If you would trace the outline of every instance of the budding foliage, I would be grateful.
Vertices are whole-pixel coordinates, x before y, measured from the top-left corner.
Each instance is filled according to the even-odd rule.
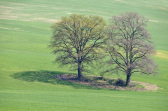
[[[85,70],[84,66],[91,63],[99,58],[99,56],[98,54],[100,49],[104,46],[101,45],[104,44],[106,39],[105,36],[104,30],[105,24],[104,20],[101,17],[97,16],[93,16],[85,17],[87,16],[72,14],[74,15],[72,15],[68,17],[62,17],[61,21],[56,23],[51,27],[53,31],[53,35],[49,46],[53,51],[53,53],[57,55],[55,61],[60,63],[64,65],[71,64],[71,66],[77,67],[74,69],[78,69],[78,76],[80,79],[81,75],[81,71],[83,71]]]

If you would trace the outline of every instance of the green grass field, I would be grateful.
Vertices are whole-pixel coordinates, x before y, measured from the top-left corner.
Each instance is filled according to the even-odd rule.
[[[168,42],[168,0],[93,0],[1,0],[0,3],[0,111],[111,111],[109,110],[118,111],[168,111]],[[52,77],[58,74],[76,73],[78,72],[70,71],[68,67],[59,67],[59,63],[53,64],[55,57],[47,47],[49,43],[52,33],[50,26],[55,22],[61,19],[62,16],[68,16],[72,13],[86,15],[98,15],[104,18],[108,24],[108,19],[114,15],[118,15],[125,12],[129,12],[131,11],[135,11],[149,19],[147,28],[151,36],[157,51],[157,55],[154,55],[154,59],[159,66],[159,75],[133,75],[131,79],[132,80],[151,83],[151,84],[155,84],[161,88],[156,92],[149,91],[145,92],[137,91],[123,91],[102,89],[79,85],[74,83],[66,82],[55,79]],[[121,74],[120,78],[125,78],[125,76]],[[97,76],[99,71],[94,71]],[[112,75],[109,77],[117,77],[116,75]]]

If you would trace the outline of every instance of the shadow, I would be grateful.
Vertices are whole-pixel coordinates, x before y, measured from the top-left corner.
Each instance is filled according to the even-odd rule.
[[[67,73],[56,71],[49,71],[42,70],[38,71],[27,71],[23,72],[15,73],[12,75],[10,76],[13,77],[15,79],[21,80],[29,82],[39,82],[52,84],[56,85],[58,84],[62,85],[66,85],[71,86],[77,89],[88,89],[101,90],[101,88],[94,87],[90,86],[87,86],[75,83],[69,81],[63,80],[58,79],[57,76],[61,74],[67,74]]]

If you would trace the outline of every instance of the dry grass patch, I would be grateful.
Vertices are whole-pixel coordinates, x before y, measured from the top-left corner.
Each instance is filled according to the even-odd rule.
[[[156,56],[161,58],[168,59],[168,54],[167,56],[168,52],[166,51],[157,51]]]

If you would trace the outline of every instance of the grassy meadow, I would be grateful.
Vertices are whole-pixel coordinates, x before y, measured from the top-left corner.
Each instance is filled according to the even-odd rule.
[[[109,110],[118,111],[168,111],[168,33],[168,0],[93,0],[1,0],[0,3],[0,111],[111,111]],[[53,77],[59,74],[78,73],[74,71],[72,71],[66,66],[60,68],[58,63],[51,63],[54,61],[55,57],[47,47],[50,41],[52,34],[50,27],[53,23],[59,21],[62,16],[68,16],[71,14],[94,15],[98,15],[104,18],[108,24],[108,19],[114,15],[118,15],[125,12],[129,12],[131,11],[135,11],[149,19],[147,28],[152,37],[153,45],[156,47],[157,53],[153,58],[159,66],[159,75],[133,75],[131,80],[146,82],[156,85],[161,88],[157,91],[124,91],[103,89],[80,85],[73,83],[61,81]],[[94,75],[98,75],[99,71],[94,71]],[[125,75],[120,75],[120,78],[125,78]],[[119,77],[115,75],[110,75],[110,77]]]

